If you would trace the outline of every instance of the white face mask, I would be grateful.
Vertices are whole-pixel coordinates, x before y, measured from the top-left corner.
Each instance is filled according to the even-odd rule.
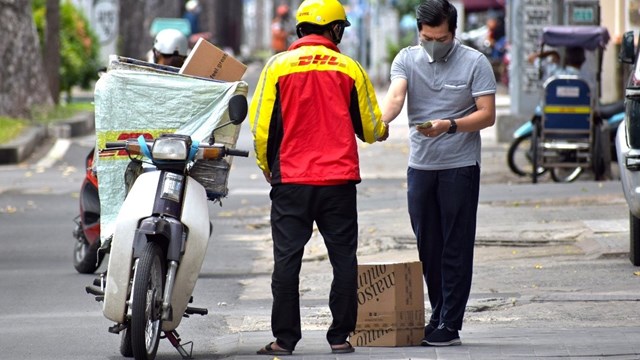
[[[420,44],[434,61],[439,61],[443,59],[449,52],[452,48],[454,43],[453,41],[442,42],[434,41],[429,41],[421,40]]]

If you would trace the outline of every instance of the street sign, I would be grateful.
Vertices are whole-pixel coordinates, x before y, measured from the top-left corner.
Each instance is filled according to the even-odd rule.
[[[569,25],[600,25],[600,6],[598,0],[566,0],[564,4],[565,5],[564,24]]]

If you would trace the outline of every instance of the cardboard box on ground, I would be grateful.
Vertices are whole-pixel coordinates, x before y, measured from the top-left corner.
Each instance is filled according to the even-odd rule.
[[[189,54],[179,72],[181,74],[191,75],[224,81],[239,81],[245,73],[247,66],[214,45],[202,38],[200,38],[196,43],[194,47]]]
[[[350,337],[351,343],[355,346],[402,346],[419,345],[423,335],[425,321],[424,314],[424,299],[422,267],[420,262],[408,262],[406,263],[385,263],[363,264],[358,265],[358,318],[355,331]]]

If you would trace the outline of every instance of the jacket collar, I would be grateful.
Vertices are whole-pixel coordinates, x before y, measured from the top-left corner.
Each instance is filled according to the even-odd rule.
[[[297,40],[291,44],[288,50],[293,50],[300,47],[305,46],[310,46],[319,45],[324,46],[338,52],[340,52],[339,48],[330,40],[325,37],[320,35],[312,34],[313,35],[308,35],[301,38]]]

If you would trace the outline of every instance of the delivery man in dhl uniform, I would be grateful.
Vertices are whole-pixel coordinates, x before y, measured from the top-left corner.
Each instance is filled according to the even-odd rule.
[[[350,25],[343,7],[337,0],[304,0],[296,12],[296,31],[299,38],[286,51],[272,56],[263,69],[250,106],[249,115],[258,165],[271,185],[271,222],[274,253],[274,266],[271,285],[273,298],[271,325],[275,340],[259,350],[257,354],[290,355],[301,338],[299,302],[299,275],[305,245],[311,237],[314,220],[325,241],[334,276],[329,297],[329,306],[334,319],[326,335],[332,353],[352,352],[353,348],[347,340],[350,332],[355,329],[357,313],[357,260],[356,255],[358,231],[356,197],[356,184],[361,181],[356,137],[368,143],[386,140],[389,131],[383,122],[372,84],[359,63],[340,52],[338,48],[345,28]]]

